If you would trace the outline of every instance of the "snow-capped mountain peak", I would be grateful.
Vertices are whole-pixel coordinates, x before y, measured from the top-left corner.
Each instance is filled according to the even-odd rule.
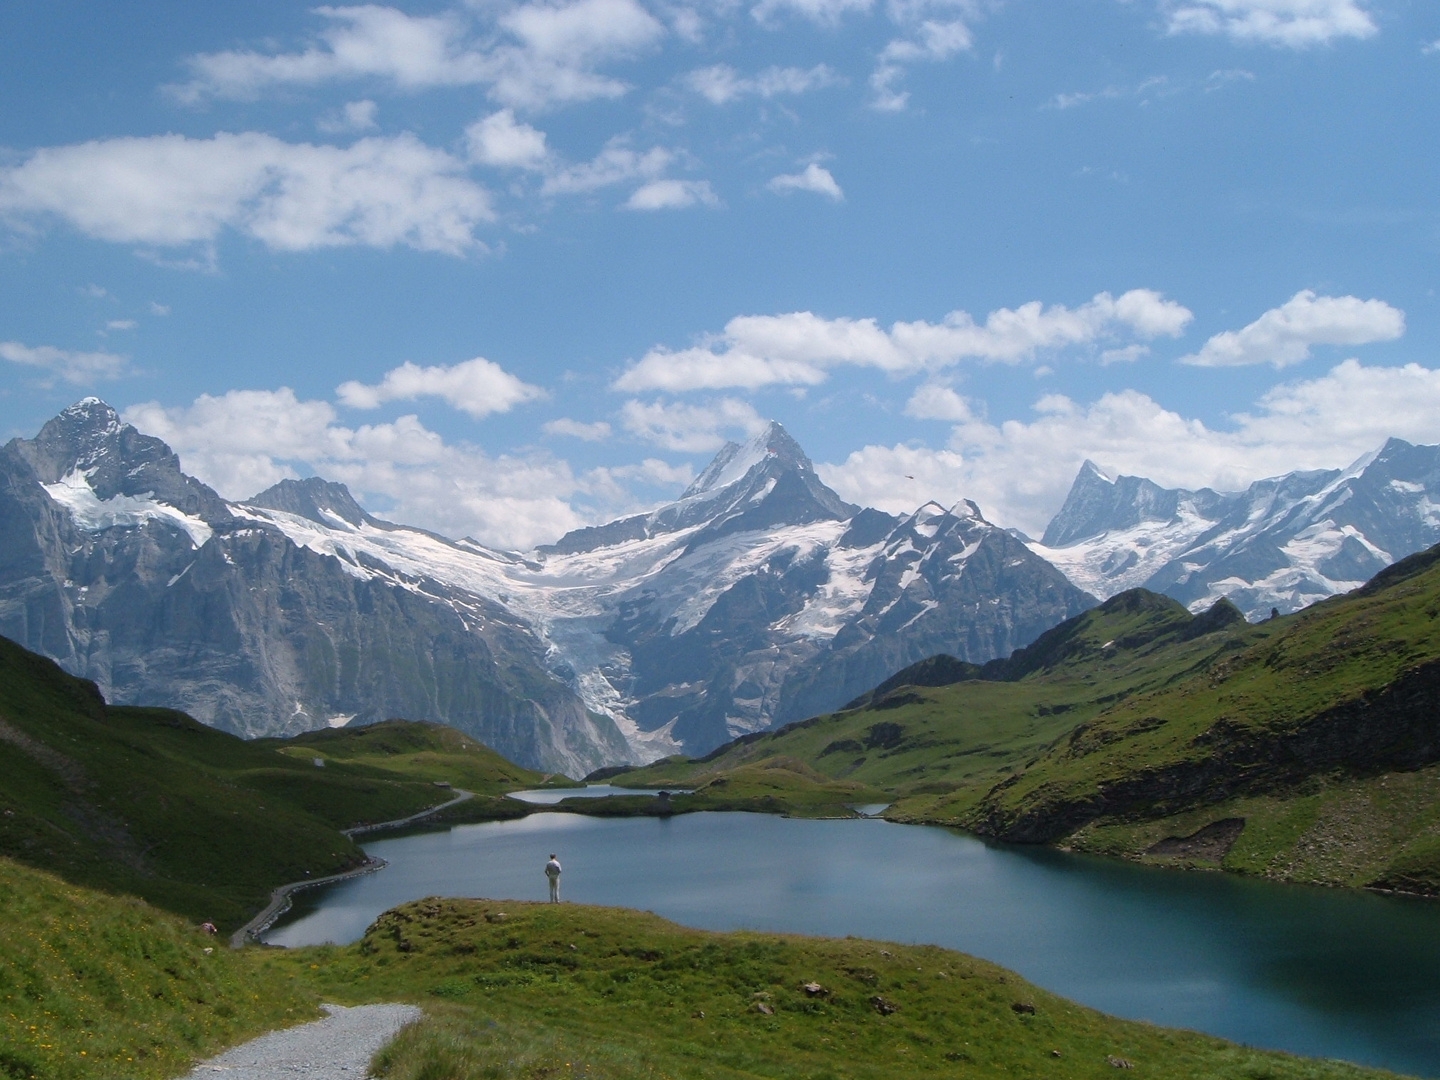
[[[1063,507],[1032,550],[1062,568],[1074,583],[1103,598],[1138,585],[1167,593],[1199,611],[1226,595],[1251,619],[1266,617],[1273,608],[1286,613],[1357,586],[1390,562],[1440,541],[1440,446],[1415,446],[1394,437],[1344,470],[1302,470],[1258,481],[1240,493],[1163,489],[1145,478],[1122,476],[1112,480],[1086,462]]]

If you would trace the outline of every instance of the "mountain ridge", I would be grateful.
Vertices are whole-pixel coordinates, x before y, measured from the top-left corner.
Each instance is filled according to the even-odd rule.
[[[1393,437],[1345,469],[1301,470],[1254,482],[1241,492],[1165,489],[1142,477],[1109,476],[1088,460],[1081,468],[1063,506],[1031,550],[1061,568],[1073,582],[1101,597],[1139,586],[1166,593],[1193,608],[1205,607],[1226,595],[1253,621],[1275,610],[1288,614],[1321,599],[1358,587],[1384,566],[1440,541],[1440,446],[1417,446]]]
[[[701,750],[816,708],[836,707],[897,667],[944,649],[983,661],[1013,648],[1094,601],[969,504],[926,508],[904,519],[848,504],[822,483],[803,450],[777,422],[722,450],[679,499],[649,512],[573,533],[530,554],[503,552],[376,518],[342,486],[316,477],[283,481],[248,501],[227,503],[185,473],[165,443],[135,431],[98,399],[86,399],[46,426],[42,438],[9,443],[0,526],[25,539],[0,568],[0,628],[127,700],[181,707],[211,723],[252,736],[402,715],[455,724],[525,765],[580,774],[685,748]]]

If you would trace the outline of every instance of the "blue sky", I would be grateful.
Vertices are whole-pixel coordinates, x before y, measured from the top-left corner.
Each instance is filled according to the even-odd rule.
[[[186,467],[236,499],[292,474],[345,480],[372,509],[444,532],[517,548],[674,496],[721,442],[779,418],[846,498],[895,510],[972,497],[992,519],[1039,533],[1083,459],[1173,485],[1230,487],[1293,468],[1342,466],[1390,436],[1440,442],[1436,104],[1440,88],[1440,7],[1406,0],[529,0],[318,7],[284,3],[99,5],[52,0],[6,4],[0,28],[0,430],[26,436],[71,400],[93,392],[177,448]]]

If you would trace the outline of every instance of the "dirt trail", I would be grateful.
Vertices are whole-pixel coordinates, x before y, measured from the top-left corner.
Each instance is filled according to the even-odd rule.
[[[421,1019],[421,1009],[405,1004],[375,1004],[349,1008],[333,1005],[322,1006],[330,1015],[324,1020],[269,1033],[197,1065],[183,1080],[293,1080],[299,1076],[311,1080],[361,1080],[369,1075],[369,1059],[406,1025]]]

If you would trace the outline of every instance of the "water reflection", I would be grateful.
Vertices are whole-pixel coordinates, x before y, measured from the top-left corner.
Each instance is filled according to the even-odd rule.
[[[671,818],[601,819],[545,812],[517,820],[369,842],[365,848],[392,863],[385,871],[300,897],[291,920],[272,931],[267,940],[288,945],[354,940],[381,910],[430,894],[543,900],[543,862],[550,851],[560,852],[567,900],[649,909],[686,925],[714,929],[746,928],[941,944],[994,960],[1055,991],[1114,1014],[1207,1031],[1250,1044],[1357,1061],[1440,1077],[1440,904],[1252,881],[1225,875],[1164,871],[1052,851],[991,846],[948,830],[895,825],[879,820],[814,821],[745,814],[695,814]]]

